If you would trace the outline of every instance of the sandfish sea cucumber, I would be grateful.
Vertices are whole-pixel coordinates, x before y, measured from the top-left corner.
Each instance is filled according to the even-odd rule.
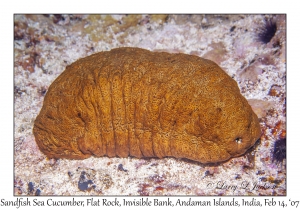
[[[236,82],[229,76],[214,62],[192,55],[180,54],[171,54],[163,52],[152,52],[144,49],[124,47],[102,52],[80,59],[68,66],[64,72],[52,83],[44,99],[43,106],[34,123],[33,133],[40,150],[50,158],[84,159],[93,156],[126,157],[130,156],[139,157],[168,157],[185,158],[204,163],[211,163],[225,161],[230,158],[242,155],[260,138],[261,131],[258,119],[245,98],[241,94]]]

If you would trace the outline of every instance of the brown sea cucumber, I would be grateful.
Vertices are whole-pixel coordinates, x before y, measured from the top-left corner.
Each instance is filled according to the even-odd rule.
[[[37,143],[42,152],[50,158],[59,158],[82,159],[93,156],[126,157],[130,156],[139,157],[161,157],[171,156],[179,158],[186,158],[204,163],[219,162],[241,155],[254,144],[261,134],[259,122],[257,117],[246,100],[241,94],[236,82],[229,76],[214,62],[196,56],[183,54],[171,54],[163,52],[151,52],[147,50],[136,48],[118,48],[110,51],[102,52],[80,59],[67,67],[65,71],[52,83],[45,97],[43,106],[34,123],[33,131]]]

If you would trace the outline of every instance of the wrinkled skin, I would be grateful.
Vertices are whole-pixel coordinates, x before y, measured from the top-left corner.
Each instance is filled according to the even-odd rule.
[[[259,122],[257,117],[246,100],[240,93],[237,83],[229,76],[214,62],[192,55],[163,53],[153,52],[137,48],[119,48],[106,52],[101,52],[79,60],[67,67],[65,71],[52,83],[45,97],[43,106],[34,123],[33,133],[40,150],[50,158],[84,159],[91,156],[128,157],[161,157],[171,156],[179,158],[185,158],[205,163],[221,162],[243,154],[254,144],[261,134]]]

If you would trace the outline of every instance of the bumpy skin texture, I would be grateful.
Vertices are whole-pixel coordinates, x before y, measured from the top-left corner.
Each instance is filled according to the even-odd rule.
[[[42,152],[50,158],[84,159],[93,155],[97,156],[122,157],[161,157],[171,156],[179,158],[185,158],[205,163],[225,161],[232,157],[242,155],[262,135],[257,117],[246,100],[240,93],[237,83],[230,77],[214,62],[192,55],[151,52],[147,50],[136,48],[119,48],[106,52],[101,52],[79,60],[69,66],[51,85],[45,97],[43,106],[34,123],[33,131],[37,143]]]

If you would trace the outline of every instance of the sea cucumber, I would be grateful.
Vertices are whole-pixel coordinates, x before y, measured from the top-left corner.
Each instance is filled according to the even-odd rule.
[[[34,123],[33,133],[40,150],[50,158],[84,159],[91,156],[126,157],[130,156],[139,157],[168,157],[185,158],[204,163],[211,163],[224,161],[243,154],[252,146],[261,135],[261,131],[258,119],[245,98],[241,94],[236,82],[221,69],[218,65],[211,61],[197,56],[179,53],[173,54],[162,52],[152,52],[144,49],[124,47],[98,53],[81,59],[66,67],[65,71],[51,84],[44,100],[43,106]]]

